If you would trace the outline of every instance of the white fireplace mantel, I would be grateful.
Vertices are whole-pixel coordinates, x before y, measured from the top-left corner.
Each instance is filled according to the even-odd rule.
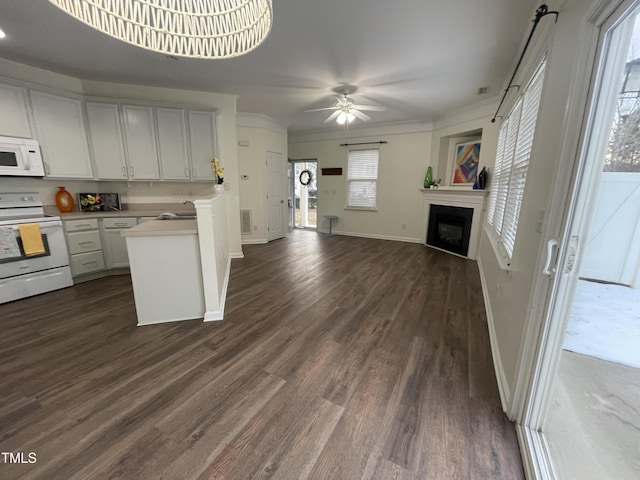
[[[481,190],[465,189],[453,187],[442,187],[435,189],[421,189],[424,199],[423,206],[422,243],[432,248],[437,248],[427,244],[427,232],[431,204],[468,208],[472,208],[473,212],[468,251],[466,258],[473,260],[477,257],[480,229],[484,216],[486,201],[489,191],[487,190]]]

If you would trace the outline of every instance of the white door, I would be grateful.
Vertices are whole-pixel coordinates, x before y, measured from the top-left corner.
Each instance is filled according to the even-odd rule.
[[[92,149],[98,177],[100,179],[111,179],[120,180],[127,179],[127,167],[125,158],[124,145],[117,104],[87,102],[86,105]]]
[[[190,174],[188,153],[185,112],[181,109],[165,108],[156,108],[156,112],[158,132],[158,139],[160,160],[162,168],[162,177],[166,180],[190,180]]]
[[[93,178],[93,173],[90,158],[85,126],[82,101],[78,99],[36,91],[31,91],[31,100],[38,139],[40,143],[47,177],[72,178]]]
[[[215,121],[215,112],[197,111],[188,111],[189,129],[189,134],[191,153],[192,180],[211,180],[215,179],[215,172],[210,163],[213,157],[216,156]]]
[[[575,94],[572,99],[577,104],[570,107],[576,117],[586,110],[585,121],[575,164],[568,160],[563,167],[565,173],[558,175],[550,219],[550,232],[558,231],[556,239],[549,239],[546,264],[537,281],[537,285],[543,285],[551,279],[551,285],[534,293],[534,304],[539,305],[542,322],[539,328],[530,327],[523,344],[535,345],[541,335],[541,343],[535,353],[535,360],[526,389],[528,393],[524,406],[522,438],[525,445],[524,451],[540,478],[556,478],[549,456],[546,420],[554,391],[553,386],[560,360],[575,293],[586,251],[589,230],[594,217],[593,213],[604,165],[613,157],[611,147],[615,134],[615,120],[624,105],[625,82],[630,80],[624,76],[631,71],[628,53],[632,35],[640,40],[640,31],[633,33],[634,15],[618,23],[627,11],[621,7],[614,13],[607,11],[594,24],[601,34],[593,50],[598,52],[598,58],[593,59],[594,68],[601,67],[592,86],[593,98],[577,98]],[[640,99],[640,90],[634,87],[633,96]],[[602,478],[594,472],[594,478]]]
[[[0,135],[31,138],[32,134],[27,111],[26,90],[20,87],[10,85],[0,84],[0,112],[3,112],[0,116]]]
[[[285,227],[286,223],[285,216],[286,211],[285,196],[286,198],[284,171],[284,159],[282,153],[267,152],[267,158],[266,162],[267,170],[267,238],[268,241],[284,237],[286,233]]]
[[[156,180],[160,178],[159,173],[155,127],[153,119],[153,111],[151,107],[130,106],[126,105],[122,107],[123,113],[125,136],[125,142],[129,166],[129,177],[133,180]]]

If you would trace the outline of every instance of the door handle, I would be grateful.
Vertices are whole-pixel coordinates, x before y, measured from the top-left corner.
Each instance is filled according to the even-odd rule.
[[[553,261],[554,257],[553,252],[557,249],[558,245],[558,240],[554,239],[550,239],[547,243],[547,252],[545,265],[543,270],[543,274],[549,276],[553,276],[556,272],[556,267],[551,265]]]

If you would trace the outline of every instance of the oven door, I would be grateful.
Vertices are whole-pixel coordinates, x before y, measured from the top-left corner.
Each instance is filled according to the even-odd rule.
[[[20,256],[0,259],[0,279],[9,278],[24,274],[36,272],[69,265],[69,261],[62,224],[60,220],[53,221],[33,222],[39,224],[40,231],[45,249],[45,253],[40,255],[30,256],[25,255],[17,224],[1,226],[1,228],[9,228],[14,232],[20,248]]]

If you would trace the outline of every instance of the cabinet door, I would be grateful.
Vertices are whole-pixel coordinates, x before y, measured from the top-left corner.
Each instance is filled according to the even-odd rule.
[[[106,265],[107,269],[116,268],[122,268],[129,267],[129,262],[125,237],[121,237],[121,232],[125,229],[104,229],[104,244],[103,248],[105,255]]]
[[[156,144],[156,134],[153,119],[153,111],[151,107],[129,106],[123,106],[123,113],[126,151],[129,167],[129,177],[133,180],[154,180],[159,179],[159,171]]]
[[[47,177],[76,178],[93,178],[83,114],[82,102],[77,99],[32,90],[30,93],[37,135],[36,137],[40,142]]]
[[[92,149],[98,179],[109,179],[122,180],[128,177],[127,167],[125,157],[124,146],[119,117],[118,106],[113,104],[87,102],[86,105]]]
[[[158,141],[163,180],[188,180],[190,176],[189,160],[188,156],[185,112],[181,109],[163,108],[156,108],[157,123],[158,129]]]
[[[7,136],[31,138],[32,134],[28,116],[27,103],[27,94],[25,89],[16,86],[0,84],[0,135]]]
[[[192,178],[199,180],[210,180],[215,178],[215,173],[210,163],[212,159],[216,154],[215,121],[215,112],[193,111],[188,111],[189,125],[189,137],[191,153]],[[222,165],[224,168],[224,162],[222,161]]]

